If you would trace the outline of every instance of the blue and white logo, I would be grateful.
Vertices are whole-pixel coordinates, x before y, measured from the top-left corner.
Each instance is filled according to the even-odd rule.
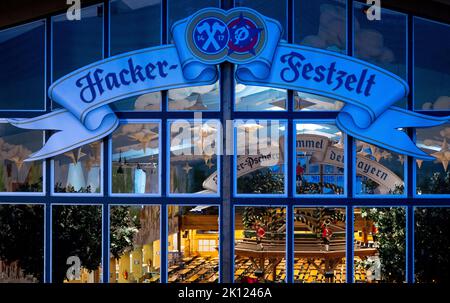
[[[227,46],[229,38],[229,33],[227,25],[223,21],[213,17],[214,18],[207,18],[200,21],[195,27],[193,34],[193,41],[195,46],[201,51],[207,54],[216,54],[222,51]]]

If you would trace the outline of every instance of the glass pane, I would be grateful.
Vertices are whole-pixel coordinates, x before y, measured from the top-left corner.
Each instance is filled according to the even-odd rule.
[[[160,231],[160,207],[149,205],[139,205],[135,206],[111,206],[110,211],[110,251],[111,255],[110,260],[110,283],[155,283],[160,282],[160,258],[161,254]]]
[[[450,172],[448,169],[448,165],[450,158],[450,154],[448,148],[448,141],[450,138],[450,124],[444,124],[446,125],[436,127],[416,129],[416,144],[423,150],[435,158],[435,161],[430,161],[416,160],[416,193],[420,195],[423,194],[450,194]]]
[[[235,111],[279,111],[286,110],[287,91],[280,89],[267,87],[253,86],[249,86],[242,84],[236,84],[235,89],[235,95],[236,99],[235,104]]]
[[[81,20],[74,21],[68,20],[65,13],[61,15],[52,18],[53,43],[52,58],[52,80],[53,82],[75,70],[82,67],[99,60],[103,59],[103,5],[98,5],[85,8],[81,10]],[[57,103],[53,101],[52,108],[57,109],[62,107]]]
[[[200,111],[209,110],[216,111],[220,110],[219,82],[215,83],[215,84],[206,86],[192,87],[170,90],[168,94],[168,110],[183,110]],[[219,7],[219,1],[215,0],[172,0],[168,2],[169,20],[169,41],[172,42],[170,30],[173,23],[189,16],[203,8],[210,7]]]
[[[346,0],[294,0],[294,43],[324,49],[330,50],[342,53],[346,53],[346,31],[347,27],[346,12]]]
[[[68,205],[66,206],[52,206],[52,223],[53,228],[52,239],[52,283],[101,283],[102,243],[102,207],[91,205]]]
[[[346,217],[344,208],[327,208],[320,207],[316,208],[294,208],[294,283],[346,283]],[[359,254],[358,250],[355,250],[355,257]]]
[[[415,261],[414,270],[416,283],[450,283],[450,261],[449,257],[450,251],[450,208],[446,207],[444,208],[415,208],[415,236],[414,240],[415,250]]]
[[[196,206],[180,206],[170,205],[168,209],[168,283],[213,283],[218,282],[219,276],[219,244],[220,240],[219,231],[219,207],[215,206],[200,205]]]
[[[293,92],[294,102],[294,110],[315,111],[339,111],[344,105],[344,103],[335,99],[330,98],[313,94],[295,91]]]
[[[46,97],[45,69],[46,57],[45,48],[46,44],[45,40],[46,32],[45,20],[31,23],[1,31],[0,32],[0,70],[3,70],[0,74],[0,110],[44,110]]]
[[[203,8],[210,7],[219,7],[220,4],[218,0],[169,0],[168,5],[169,26],[168,28],[169,42],[171,42],[171,33],[170,31],[171,27],[175,22],[185,18],[193,14],[199,10]]]
[[[61,15],[52,18],[53,42],[53,50],[52,54],[53,60],[52,80],[55,81],[69,73],[77,69],[103,58],[103,5],[97,5],[81,9],[81,20],[77,21],[68,20],[65,13]]]
[[[169,90],[168,93],[168,109],[171,111],[220,111],[220,97],[219,80],[215,84],[202,86],[189,87]]]
[[[43,282],[44,258],[44,206],[40,205],[20,205],[0,204],[0,283],[30,283]]]
[[[235,245],[234,250],[235,254],[234,281],[240,283],[255,283],[286,282],[286,208],[282,207],[248,207],[240,206],[235,208]]]
[[[355,57],[379,66],[407,80],[407,15],[385,9],[381,9],[381,20],[372,21],[367,18],[367,5],[360,3],[354,2],[354,53]],[[407,103],[406,97],[395,105],[405,107]]]
[[[283,28],[283,35],[281,38],[287,40],[287,0],[267,0],[263,1],[245,0],[235,0],[235,7],[241,6],[244,7],[248,7],[253,9],[265,16],[269,17],[276,20],[280,23]]]
[[[236,93],[236,97],[235,110],[240,111],[280,110],[286,110],[286,104],[287,94],[286,90],[279,89],[268,87],[252,86],[248,86],[241,84],[237,84],[235,89]],[[244,0],[235,0],[235,6],[242,6],[251,8],[268,17],[277,20],[283,28],[283,33],[280,39],[286,39],[287,35],[287,21],[286,10],[287,3],[283,0],[256,1]]]
[[[149,47],[159,45],[161,36],[161,0],[142,0],[138,1],[116,0],[112,0],[110,4],[110,55],[113,56],[121,53]]]
[[[406,212],[404,207],[392,207],[390,208],[365,208],[355,209],[354,218],[354,238],[355,242],[354,255],[354,281],[366,283],[402,283],[405,281],[406,263]]]
[[[53,170],[54,175],[53,179],[54,193],[84,194],[101,193],[102,163],[102,145],[100,141],[97,141],[57,156],[53,158],[54,172]]]
[[[246,121],[240,120],[235,120],[235,126],[236,130],[235,141],[237,152],[234,160],[236,164],[237,190],[237,194],[286,194],[285,175],[285,157],[284,153],[286,144],[287,124],[284,122],[276,120],[260,120],[257,122],[253,120]]]
[[[345,151],[344,138],[340,130],[334,124],[316,123],[310,123],[306,124],[300,123],[296,123],[296,150],[295,154],[296,162],[296,194],[324,194],[335,195],[344,194],[344,168],[345,164],[344,157]]]
[[[33,153],[38,151],[43,145],[43,132],[17,128],[7,123],[0,123],[0,192],[43,192],[43,161],[24,162]]]
[[[450,52],[450,26],[418,18],[414,18],[414,103],[416,109],[431,110],[450,110],[450,86],[447,84],[450,83],[450,62],[448,55]]]
[[[294,43],[333,51],[346,54],[346,32],[347,28],[346,11],[346,0],[294,0]],[[294,110],[307,110],[330,111],[341,110],[343,103],[333,99],[312,94],[300,92],[294,92]]]
[[[112,135],[112,155],[111,159],[112,163],[112,193],[135,194],[145,194],[149,193],[158,194],[160,186],[159,181],[160,175],[159,154],[159,121],[152,123],[136,123],[122,124],[116,129]]]
[[[396,153],[362,141],[356,140],[356,187],[355,194],[392,194],[401,195],[405,193],[404,188],[404,176],[406,161],[406,156]]]
[[[126,52],[158,45],[161,43],[161,0],[155,0],[127,1],[125,0],[113,0],[110,4],[110,52],[111,56]],[[129,98],[115,102],[110,105],[115,111],[157,111],[161,109],[161,96],[160,92],[157,92]]]
[[[170,171],[169,176],[170,184],[170,188],[169,192],[175,194],[203,194],[217,195],[218,191],[218,177],[217,172],[219,168],[218,161],[218,145],[220,134],[220,122],[212,119],[205,122],[190,122],[183,120],[179,120],[170,123]]]

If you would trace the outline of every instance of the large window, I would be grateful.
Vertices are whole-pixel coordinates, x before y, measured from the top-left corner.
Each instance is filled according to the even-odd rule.
[[[217,65],[219,78],[216,83],[154,92],[116,101],[111,106],[119,118],[119,126],[109,136],[46,160],[27,162],[26,158],[41,148],[52,132],[20,129],[8,124],[8,119],[29,117],[53,111],[47,92],[50,85],[68,73],[98,60],[146,48],[174,43],[170,30],[173,23],[207,7],[249,7],[279,21],[284,30],[281,39],[290,43],[351,56],[392,72],[408,82],[411,93],[396,105],[419,112],[432,110],[435,116],[450,116],[450,25],[401,12],[383,2],[380,20],[367,20],[365,1],[337,0],[107,0],[81,7],[81,20],[71,21],[60,11],[46,18],[0,29],[0,219],[0,282],[111,283],[212,283],[220,282],[315,283],[359,283],[448,282],[449,262],[450,124],[418,129],[403,129],[432,160],[426,161],[403,155],[345,134],[337,127],[335,120],[344,103],[340,100],[298,91],[246,85],[237,82],[234,76],[236,65],[228,63]]]

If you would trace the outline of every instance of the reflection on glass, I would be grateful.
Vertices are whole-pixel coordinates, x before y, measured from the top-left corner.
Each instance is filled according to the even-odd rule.
[[[139,1],[113,0],[110,3],[110,45],[111,49],[110,54],[111,56],[126,52],[140,49],[158,45],[160,44],[161,14],[161,0],[143,0]]]
[[[0,123],[0,192],[42,192],[43,188],[43,168],[42,161],[24,162],[33,152],[38,151],[43,145],[43,132],[21,129],[15,127],[6,123]]]
[[[126,52],[159,45],[161,36],[160,32],[161,24],[161,0],[128,1],[124,0],[113,0],[110,4],[110,54],[111,56]],[[115,102],[110,105],[115,111],[157,111],[161,109],[161,96],[160,92],[157,92],[129,98]]]
[[[130,193],[134,194],[159,193],[159,123],[133,123],[120,125],[112,136],[112,193]]]
[[[285,178],[284,158],[286,131],[286,123],[276,120],[271,120],[267,121],[263,120],[256,121],[252,120],[247,121],[237,120],[235,124],[236,129],[235,138],[237,154],[235,159],[236,163],[237,191],[238,194],[282,194],[286,193]]]
[[[210,7],[220,7],[220,0],[172,0],[168,2],[168,19],[169,25],[168,23],[169,42],[171,42],[171,34],[170,30],[172,26],[175,22],[185,18],[195,13],[199,10],[203,8]]]
[[[337,111],[341,109],[344,105],[344,103],[340,101],[326,97],[308,93],[294,91],[294,110],[315,111]]]
[[[294,35],[294,43],[343,53],[346,53],[346,31],[347,27],[346,12],[346,0],[295,0],[294,5],[295,10],[294,15],[295,24]]]
[[[97,141],[65,153],[54,157],[54,193],[82,193],[86,194],[93,193],[101,193],[101,172],[102,154],[101,150],[102,146],[101,142]]]
[[[374,22],[367,18],[367,5],[360,3],[354,3],[354,33],[355,39],[354,52],[356,57],[379,66],[387,70],[392,72],[405,79],[406,78],[407,46],[407,33],[406,29],[407,25],[407,15],[381,8],[382,19]]]
[[[140,205],[138,206],[112,206],[110,209],[110,251],[111,255],[110,260],[110,283],[153,283],[160,282],[160,258],[161,254],[160,233],[160,206]]]
[[[219,276],[219,215],[219,208],[216,206],[198,205],[200,206],[169,206],[168,211],[168,283],[213,283],[218,282]]]
[[[149,93],[141,95],[137,97],[133,97],[114,102],[110,104],[111,108],[115,111],[119,111],[123,112],[130,111],[161,111],[161,92],[152,92],[154,93]]]
[[[354,234],[355,246],[354,250],[356,253],[354,259],[354,282],[373,283],[387,282],[392,283],[401,283],[405,282],[406,262],[406,213],[405,208],[399,207],[392,207],[388,208],[367,208],[355,209],[354,216]]]
[[[93,205],[68,205],[66,206],[52,206],[52,213],[53,232],[52,237],[52,283],[101,283],[102,243],[102,207]]]
[[[415,208],[415,215],[414,255],[415,259],[414,267],[415,283],[450,283],[450,261],[449,257],[450,249],[450,207],[445,207],[437,208],[431,207],[429,208]]]
[[[298,283],[345,283],[346,279],[346,217],[344,208],[294,208],[294,282]],[[355,257],[360,254],[359,250],[355,250]]]
[[[414,17],[414,100],[415,108],[419,110],[450,110],[450,86],[447,84],[450,83],[450,62],[448,59],[448,55],[450,47],[450,26],[424,19]]]
[[[170,181],[170,193],[179,194],[218,194],[218,176],[217,172],[218,168],[218,139],[220,135],[220,126],[218,120],[209,120],[206,122],[188,122],[184,120],[179,120],[170,123],[170,171],[169,175]]]
[[[294,0],[294,20],[295,24],[294,31],[294,43],[333,51],[346,54],[346,39],[347,23],[346,0]],[[332,111],[341,110],[343,103],[333,99],[312,94],[299,92],[294,92],[294,110],[301,110]]]
[[[0,71],[0,110],[44,110],[46,97],[45,82],[45,47],[46,43],[45,36],[46,28],[45,21],[37,21],[28,24],[0,31]]]
[[[68,20],[66,13],[52,18],[53,43],[52,58],[52,64],[53,70],[52,79],[54,81],[79,68],[101,59],[103,55],[103,7],[101,4],[81,9],[81,20],[77,21]]]
[[[393,152],[365,142],[356,140],[356,194],[395,194],[400,195],[404,193],[404,169],[406,161],[406,156]]]
[[[235,257],[234,278],[235,282],[246,283],[285,282],[286,278],[286,208],[280,207],[246,207],[240,206],[235,208]]]
[[[287,10],[286,8],[287,4],[287,0],[267,0],[263,1],[243,0],[235,0],[234,6],[237,7],[241,6],[244,7],[248,7],[253,9],[265,16],[272,18],[278,21],[281,25],[283,29],[283,34],[282,38],[286,40],[287,34],[287,21],[286,23],[287,18],[286,14]]]
[[[248,86],[241,84],[237,84],[235,88],[235,93],[236,99],[235,106],[235,110],[240,111],[279,111],[286,110],[286,106],[287,94],[286,90],[279,89],[275,88],[255,86]]]
[[[216,84],[202,86],[190,87],[168,90],[168,109],[172,111],[216,111],[220,110],[220,101],[219,82],[214,83]]]
[[[425,161],[416,159],[416,193],[420,195],[423,194],[450,194],[450,172],[448,169],[448,164],[450,160],[450,153],[448,145],[448,142],[450,138],[450,124],[444,124],[446,125],[436,127],[416,129],[416,145],[436,159],[433,161]]]
[[[304,124],[296,123],[296,149],[295,153],[296,163],[296,194],[344,194],[344,153],[345,149],[344,144],[344,138],[340,130],[333,124]]]
[[[169,90],[168,95],[168,110],[207,111],[216,111],[220,110],[219,82],[211,85],[184,88]],[[199,10],[206,7],[218,7],[220,4],[218,0],[175,0],[168,2],[169,28],[176,22],[193,14]],[[170,30],[169,32],[169,41],[172,41]]]
[[[381,9],[382,19],[374,22],[367,18],[367,5],[354,2],[354,53],[355,57],[379,66],[386,70],[392,72],[406,80],[407,70],[407,15],[385,9]],[[408,101],[405,98],[397,102],[396,106],[405,107]]]
[[[0,204],[0,283],[30,283],[43,282],[44,256],[44,207],[41,205],[20,205]]]

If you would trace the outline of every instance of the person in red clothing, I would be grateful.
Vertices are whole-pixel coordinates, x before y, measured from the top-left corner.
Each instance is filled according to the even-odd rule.
[[[378,230],[375,224],[373,224],[372,227],[372,232],[371,230],[373,241],[376,242],[377,242],[377,236]]]
[[[327,220],[322,226],[322,239],[325,246],[325,250],[327,251],[329,250],[329,246],[331,239],[333,233],[332,232],[329,226],[329,222]]]
[[[263,227],[258,223],[256,223],[255,228],[256,235],[257,245],[259,249],[259,250],[263,250],[263,244],[261,243],[262,237],[263,239],[265,235],[265,231]]]

